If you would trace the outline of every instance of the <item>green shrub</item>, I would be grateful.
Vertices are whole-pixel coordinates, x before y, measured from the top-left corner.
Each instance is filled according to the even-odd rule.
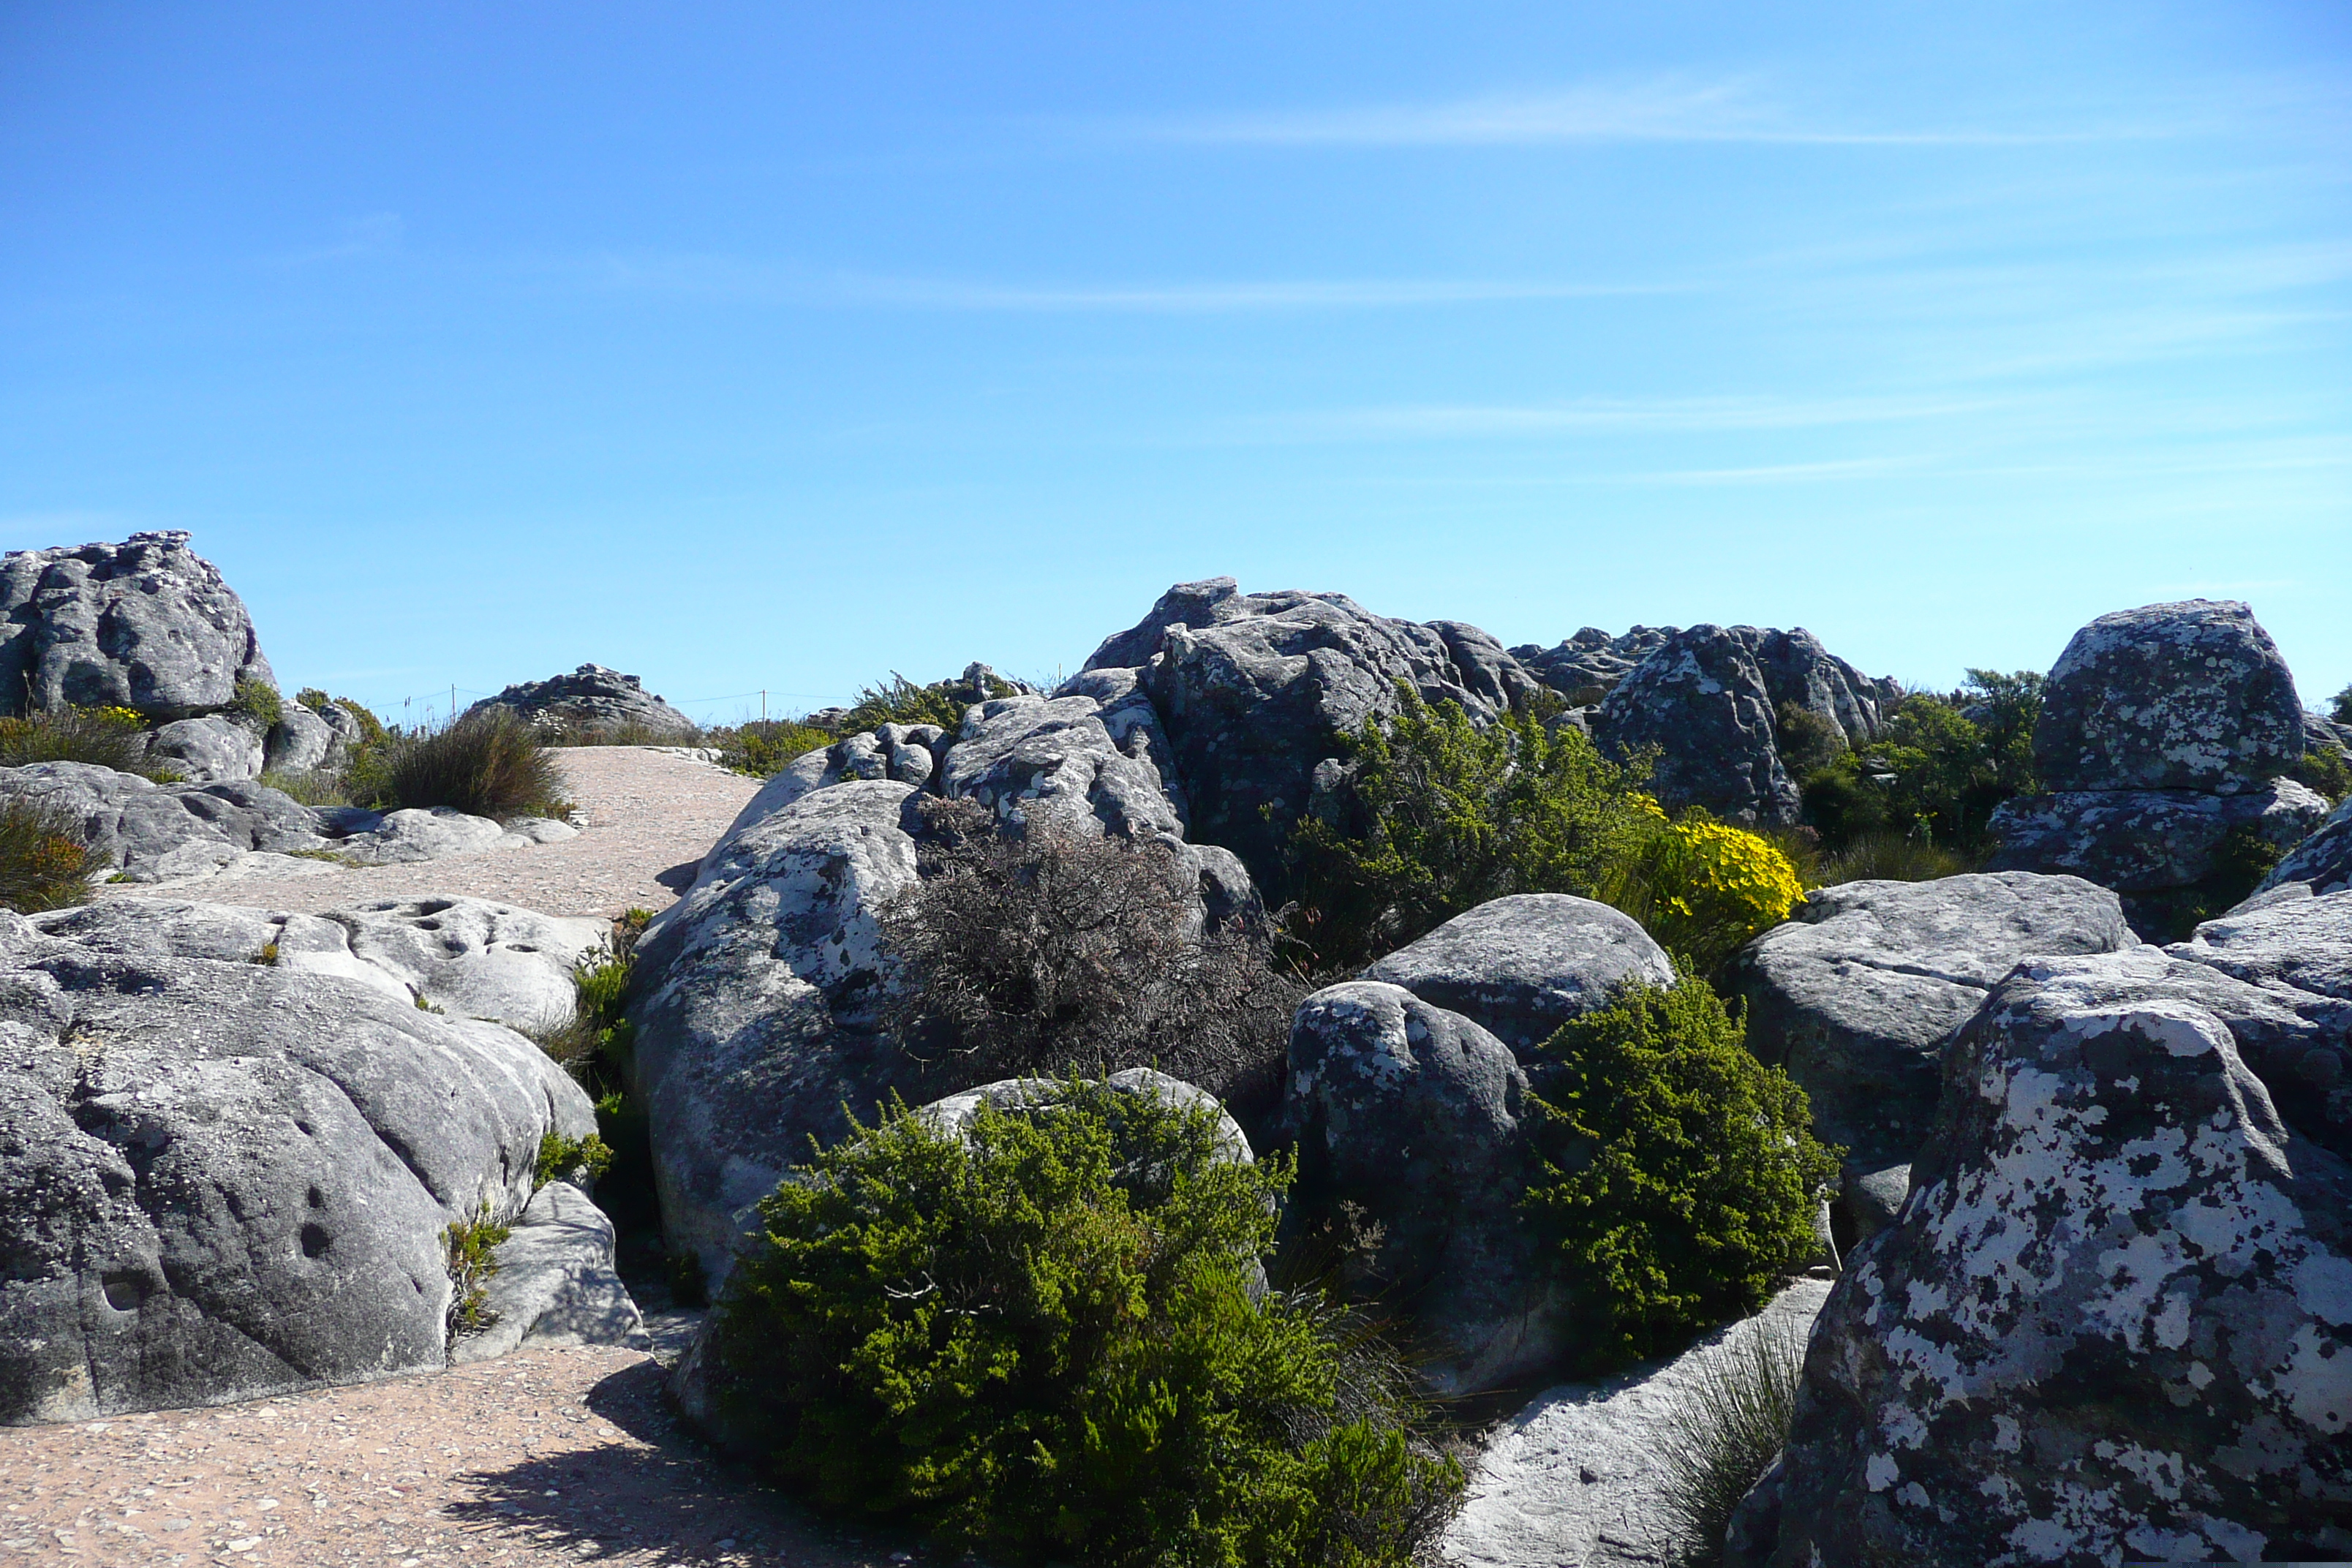
[[[614,1153],[594,1131],[576,1140],[552,1130],[543,1135],[538,1152],[534,1174],[534,1190],[557,1180],[593,1184],[610,1169]]]
[[[875,729],[884,723],[938,725],[951,732],[961,726],[966,708],[973,702],[1013,695],[1015,689],[1000,679],[992,679],[984,692],[974,689],[958,678],[919,686],[894,670],[887,683],[861,689],[857,700],[840,720],[835,733],[846,735]]]
[[[2041,710],[2043,676],[1971,669],[1961,689],[1946,697],[1918,692],[1903,698],[1880,740],[1801,777],[1806,821],[1821,833],[1826,848],[1836,851],[1867,837],[1891,834],[1943,847],[1976,864],[1992,849],[1989,824],[1993,810],[2005,799],[2039,791],[2032,753],[2032,735]]]
[[[1775,714],[1775,744],[1783,765],[1792,778],[1800,778],[1832,765],[1851,748],[1841,726],[1806,707],[1794,703],[1781,703]]]
[[[1696,808],[1671,822],[1652,804],[1652,826],[1609,872],[1601,889],[1602,898],[1639,921],[1660,945],[1700,973],[1711,973],[1746,942],[1786,920],[1804,892],[1790,856],[1764,836],[1718,822]]]
[[[80,708],[68,706],[29,712],[20,717],[0,719],[0,766],[14,767],[47,762],[75,762],[107,767],[119,772],[153,775],[142,760],[145,719],[134,710],[119,707]]]
[[[1451,701],[1430,706],[1400,681],[1401,710],[1386,722],[1370,721],[1348,743],[1351,778],[1327,813],[1302,816],[1286,849],[1298,910],[1290,929],[1322,964],[1353,967],[1409,942],[1455,915],[1500,896],[1541,890],[1599,898],[1617,868],[1653,832],[1658,813],[1635,792],[1647,774],[1646,763],[1620,764],[1604,758],[1572,726],[1552,730],[1530,715],[1510,714],[1482,729]]]
[[[26,914],[87,902],[91,894],[91,883],[101,866],[87,846],[79,819],[63,805],[20,794],[0,795],[0,906]]]
[[[320,689],[313,688],[303,688],[299,690],[294,700],[297,703],[316,712],[323,710],[331,701],[327,692]]]
[[[474,1220],[450,1224],[445,1233],[446,1268],[453,1287],[446,1333],[452,1338],[487,1329],[497,1318],[487,1310],[487,1282],[500,1270],[493,1250],[510,1237],[510,1227],[492,1222],[490,1205],[485,1201]]]
[[[2331,715],[2335,722],[2341,724],[2352,724],[2352,683],[2347,683],[2346,687],[2337,692],[2331,700]]]
[[[267,682],[252,678],[243,678],[236,682],[230,710],[250,719],[264,734],[280,721],[283,716],[283,703],[279,692]]]
[[[342,775],[331,769],[265,772],[257,782],[264,786],[278,790],[302,805],[311,806],[347,806],[352,804]]]
[[[1197,891],[1179,863],[1160,844],[1076,833],[1042,816],[1018,838],[1002,833],[985,806],[925,797],[924,879],[882,911],[882,934],[907,977],[891,1006],[891,1032],[928,1062],[930,1090],[941,1094],[1002,1078],[1071,1070],[1099,1074],[1148,1065],[1210,1090],[1254,1127],[1276,1112],[1291,1018],[1307,988],[1275,966],[1269,931],[1250,921],[1195,935],[1186,930]]]
[[[1929,881],[1969,871],[1969,863],[1954,852],[1919,837],[1883,830],[1857,837],[1840,849],[1820,857],[1816,885],[1830,885],[1864,880]]]
[[[824,731],[793,721],[746,722],[719,741],[719,765],[756,777],[770,778],[805,753],[829,746],[835,737]]]
[[[1413,1436],[1411,1410],[1390,1399],[1360,1415],[1342,1410],[1343,1355],[1320,1305],[1275,1291],[1253,1300],[1253,1262],[1271,1243],[1276,1205],[1291,1176],[1286,1162],[1233,1164],[1219,1160],[1214,1112],[1179,1110],[1084,1082],[1066,1082],[1025,1113],[981,1109],[961,1139],[902,1107],[823,1151],[761,1205],[761,1228],[722,1292],[714,1341],[722,1407],[781,1479],[834,1510],[908,1520],[958,1545],[1011,1561],[1094,1564],[1407,1564],[1432,1547],[1465,1484],[1460,1467]]]
[[[2352,793],[2352,764],[2342,749],[2313,747],[2285,771],[2288,774],[2325,796],[2333,804],[2339,804]]]
[[[361,731],[359,745],[364,749],[383,746],[391,739],[390,732],[372,710],[353,700],[340,697],[333,704],[345,710],[358,724]]]
[[[1666,1482],[1661,1495],[1677,1568],[1713,1568],[1722,1561],[1725,1536],[1734,1512],[1783,1449],[1793,1417],[1805,1349],[1805,1335],[1794,1322],[1783,1318],[1759,1318],[1736,1327],[1722,1344],[1694,1355],[1686,1380],[1676,1388],[1654,1451]]]
[[[571,808],[561,797],[561,773],[541,737],[506,709],[494,709],[463,719],[436,732],[390,737],[383,746],[363,748],[346,771],[346,784],[356,802],[378,810],[443,807],[504,821],[529,816],[561,816]]]
[[[1744,1047],[1744,1026],[1706,984],[1687,975],[1672,987],[1630,984],[1604,1008],[1570,1022],[1538,1048],[1542,1092],[1534,1099],[1542,1169],[1523,1203],[1529,1220],[1556,1248],[1594,1369],[1674,1349],[1697,1329],[1757,1310],[1783,1274],[1813,1254],[1818,1205],[1838,1169],[1834,1153],[1812,1138],[1807,1097],[1782,1071],[1761,1065]]]

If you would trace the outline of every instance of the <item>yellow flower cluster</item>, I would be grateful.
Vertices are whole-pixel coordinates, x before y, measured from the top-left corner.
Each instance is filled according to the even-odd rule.
[[[1649,871],[1652,931],[1664,946],[1709,964],[1755,936],[1785,921],[1804,894],[1794,867],[1779,848],[1758,835],[1717,821],[1692,820],[1664,826],[1653,852]]]
[[[141,713],[130,708],[110,705],[82,710],[89,716],[105,723],[144,729],[146,721]]]

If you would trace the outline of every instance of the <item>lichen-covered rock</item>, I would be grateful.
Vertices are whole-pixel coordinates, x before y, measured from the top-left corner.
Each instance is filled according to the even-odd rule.
[[[849,781],[812,791],[723,837],[685,897],[653,921],[638,945],[633,1088],[648,1113],[656,1184],[670,1246],[698,1255],[713,1287],[727,1274],[751,1206],[807,1153],[811,1135],[830,1142],[846,1131],[845,1112],[869,1120],[903,1074],[898,1043],[881,1028],[877,1009],[888,980],[877,917],[881,904],[917,883],[916,842],[906,828],[914,786],[877,778]]]
[[[1831,655],[1815,636],[1803,628],[1787,631],[1740,626],[1730,629],[1750,648],[1775,709],[1787,704],[1811,711],[1835,725],[1852,744],[1862,745],[1883,735],[1894,701],[1899,700],[1892,682],[1871,679],[1848,662]]]
[[[1800,815],[1800,794],[1780,760],[1775,736],[1774,704],[1754,652],[1737,629],[1702,624],[1677,634],[1631,672],[1609,694],[1593,718],[1593,732],[1604,749],[1622,758],[1653,747],[1658,752],[1650,787],[1670,807],[1696,804],[1729,821],[1750,826],[1794,824]]]
[[[495,1025],[428,1014],[362,981],[259,959],[265,932],[284,946],[298,918],[192,904],[165,914],[128,900],[26,919],[0,912],[0,1422],[23,1423],[234,1401],[443,1366],[450,1295],[443,1233],[453,1221],[512,1217],[529,1201],[539,1142],[551,1130],[579,1138],[596,1127],[588,1099],[532,1042]]]
[[[2320,896],[2352,889],[2352,798],[2346,799],[2305,839],[2296,844],[2260,883],[2248,902],[2255,903],[2283,893],[2299,891]]]
[[[640,728],[662,734],[688,733],[698,728],[692,721],[656,695],[646,693],[639,678],[588,662],[569,674],[509,686],[466,710],[467,719],[502,708],[536,725],[602,731]]]
[[[2175,956],[2203,964],[2264,989],[2327,997],[2352,1004],[2352,890],[2273,900],[2253,908],[2242,908],[2199,926],[2188,940],[2167,950]]]
[[[493,1250],[498,1268],[486,1284],[483,1306],[487,1325],[480,1332],[459,1337],[450,1348],[450,1364],[470,1364],[524,1349],[608,1345],[646,1349],[651,1345],[639,1310],[614,1267],[615,1231],[611,1220],[578,1188],[566,1182],[551,1182],[536,1193],[512,1225],[510,1237]]]
[[[230,705],[240,679],[276,685],[245,605],[212,564],[192,552],[184,531],[136,532],[127,542],[9,552],[0,563],[0,710],[12,713],[66,705],[129,707],[163,721],[200,715]]]
[[[1571,700],[1598,701],[1636,667],[1680,632],[1676,626],[1651,627],[1637,625],[1619,637],[1588,626],[1549,651],[1534,644],[1514,647],[1508,650],[1532,676]]]
[[[2192,1002],[2146,988],[2166,962],[2137,951],[2022,966],[1998,988],[1954,1049],[1945,1099],[1899,1221],[1852,1257],[1814,1331],[1780,1478],[1776,1565],[2114,1563],[2135,1560],[2341,1558],[2352,1545],[2352,1237],[2346,1225],[2352,1166],[2289,1130],[2221,1019]]]
[[[181,720],[163,724],[150,733],[146,741],[146,755],[151,763],[176,773],[188,782],[202,783],[247,781],[259,777],[267,753],[262,733],[248,722],[226,717],[210,716]]]
[[[2045,787],[2054,792],[2191,790],[2225,794],[2261,790],[2303,754],[2303,710],[2291,674],[2271,638],[2242,602],[2192,600],[2103,615],[2076,633],[2049,674],[2033,742],[2036,770]]]
[[[1255,1163],[1255,1155],[1244,1132],[1213,1095],[1196,1086],[1149,1068],[1134,1068],[1109,1075],[1103,1082],[1118,1094],[1148,1098],[1177,1110],[1213,1110],[1218,1119],[1217,1145],[1221,1161],[1243,1164]],[[1040,1090],[1054,1088],[1054,1079],[1010,1078],[939,1099],[921,1107],[919,1113],[942,1130],[956,1133],[960,1139],[982,1103],[1001,1110],[1018,1110],[1031,1106]]]
[[[1958,876],[1925,882],[1863,881],[1816,889],[1790,921],[1751,942],[1734,961],[1735,985],[1748,1005],[1748,1046],[1761,1060],[1787,1070],[1811,1099],[1817,1135],[1845,1149],[1849,1173],[1906,1164],[1927,1134],[1941,1091],[1945,1051],[2001,978],[2023,958],[2111,952],[2138,945],[2114,892],[2073,877],[2010,872]]]
[[[507,830],[497,822],[446,807],[399,809],[382,816],[373,826],[340,837],[332,847],[352,863],[362,865],[412,864],[497,847]]]
[[[1382,1228],[1367,1282],[1387,1310],[1411,1314],[1429,1350],[1422,1372],[1442,1394],[1468,1394],[1507,1385],[1549,1368],[1564,1352],[1564,1302],[1516,1208],[1528,1179],[1528,1081],[1507,1046],[1473,1022],[1392,984],[1357,980],[1318,991],[1300,1005],[1290,1037],[1285,1121],[1297,1139],[1300,1177],[1294,1202],[1302,1212],[1328,1214],[1349,1203]]]
[[[1367,719],[1396,712],[1400,679],[1428,702],[1453,701],[1482,721],[1535,691],[1538,684],[1483,633],[1450,622],[1444,629],[1372,615],[1343,595],[1287,592],[1241,595],[1231,578],[1173,587],[1139,626],[1104,643],[1087,668],[1136,668],[1170,743],[1190,810],[1190,837],[1235,851],[1260,887],[1283,886],[1282,847],[1313,791],[1316,772]]]
[[[2292,779],[2280,778],[2258,789],[2226,795],[2185,790],[2090,791],[2019,797],[1996,806],[1990,827],[2000,841],[1990,868],[2077,876],[2126,895],[2126,912],[2146,924],[2138,901],[2145,897],[2226,880],[2249,856],[2278,853],[2304,840],[2326,817],[2326,799]]]
[[[447,1011],[530,1029],[567,1022],[575,1011],[574,967],[596,955],[609,942],[609,929],[599,920],[551,916],[483,899],[427,897],[374,901],[328,911],[324,917],[344,930],[352,954],[396,980],[410,994]]]
[[[1524,894],[1491,900],[1451,920],[1419,940],[1366,968],[1361,978],[1400,986],[1428,1003],[1465,1016],[1496,1037],[1522,1057],[1575,1016],[1607,1005],[1612,994],[1631,982],[1671,986],[1675,978],[1671,961],[1636,921],[1608,905],[1566,894]]]

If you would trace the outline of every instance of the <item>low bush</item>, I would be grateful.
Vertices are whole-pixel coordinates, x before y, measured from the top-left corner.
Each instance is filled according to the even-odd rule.
[[[1953,851],[1915,837],[1885,831],[1864,834],[1840,849],[1819,856],[1813,884],[1824,886],[1861,880],[1928,881],[1965,873],[1972,868],[1969,863]]]
[[[1171,855],[1158,844],[1081,834],[1046,819],[1033,821],[1021,837],[1001,833],[985,807],[925,797],[924,879],[882,911],[883,936],[904,973],[890,1007],[895,1033],[923,1058],[929,1086],[940,1093],[1002,1078],[1075,1069],[1094,1074],[1148,1065],[1203,1088],[1232,1104],[1245,1124],[1257,1125],[1274,1110],[1291,1017],[1306,989],[1275,963],[1271,932],[1257,921],[1196,932],[1196,892]]]
[[[596,1132],[576,1140],[552,1130],[542,1136],[535,1164],[534,1191],[554,1181],[566,1181],[591,1185],[612,1167],[614,1152]]]
[[[934,724],[952,731],[961,725],[966,706],[977,699],[962,689],[961,681],[942,681],[921,686],[893,671],[887,683],[860,689],[857,700],[840,719],[836,732],[845,735],[873,730],[884,723]],[[1010,695],[1010,687],[990,695]]]
[[[1255,1259],[1267,1251],[1290,1167],[1278,1158],[1246,1166],[1220,1159],[1216,1117],[1073,1081],[1020,1113],[982,1108],[960,1136],[902,1107],[821,1152],[761,1205],[761,1224],[715,1309],[720,1405],[780,1479],[833,1510],[917,1522],[948,1543],[1012,1563],[1080,1562],[1096,1565],[1402,1565],[1428,1558],[1465,1486],[1461,1466],[1415,1435],[1415,1411],[1395,1395],[1356,1386],[1368,1409],[1343,1408],[1345,1357],[1318,1300],[1254,1290]]]
[[[315,688],[304,688],[298,690],[294,700],[297,703],[316,712],[323,710],[331,701],[326,690]]]
[[[506,710],[493,710],[463,719],[436,732],[388,737],[383,745],[364,748],[346,770],[346,784],[356,802],[379,810],[444,807],[501,820],[531,816],[561,816],[571,808],[561,797],[561,773],[541,736]]]
[[[2339,804],[2352,794],[2352,763],[2342,749],[2315,747],[2308,748],[2304,755],[2287,769],[2288,775],[2312,788],[2334,804]]]
[[[2336,723],[2352,725],[2352,683],[2347,683],[2346,687],[2337,692],[2331,700],[2331,716]]]
[[[771,777],[808,752],[830,746],[835,737],[825,731],[794,721],[750,721],[719,738],[719,764],[736,772],[761,778]]]
[[[1961,689],[1946,696],[1917,692],[1903,698],[1880,739],[1801,776],[1806,822],[1820,831],[1826,849],[1838,851],[1865,837],[1890,836],[1943,848],[1975,865],[1992,850],[1989,819],[2001,801],[2039,791],[2032,757],[2032,734],[2041,709],[2043,677],[2029,670],[2008,674],[1971,668]]]
[[[0,795],[0,905],[25,915],[86,902],[100,864],[86,844],[79,818],[60,804],[19,794]]]
[[[573,1005],[566,1016],[541,1022],[524,1030],[542,1049],[593,1094],[616,1093],[626,1078],[634,1029],[625,1015],[634,971],[635,941],[651,917],[650,911],[633,908],[614,921],[611,946],[575,965],[572,973]]]
[[[1744,1046],[1744,1024],[1703,981],[1687,975],[1670,987],[1632,984],[1605,1007],[1570,1022],[1538,1048],[1536,1127],[1542,1170],[1523,1201],[1528,1220],[1551,1245],[1574,1299],[1581,1344],[1594,1371],[1670,1351],[1705,1326],[1754,1312],[1769,1297],[1778,1280],[1813,1255],[1818,1205],[1837,1172],[1836,1153],[1813,1139],[1806,1094],[1780,1069],[1764,1067]]]
[[[144,718],[134,710],[119,707],[80,708],[68,706],[29,712],[20,717],[0,718],[0,766],[14,767],[47,762],[83,763],[152,776],[143,760]]]
[[[450,1224],[445,1232],[446,1265],[453,1287],[446,1333],[452,1339],[488,1328],[497,1319],[487,1308],[487,1284],[500,1269],[493,1251],[511,1237],[510,1227],[494,1223],[488,1203],[485,1202],[473,1220]]]
[[[244,678],[236,681],[229,710],[251,721],[260,732],[265,734],[280,721],[283,716],[283,701],[278,690],[267,682],[252,678]]]
[[[1713,1568],[1722,1561],[1725,1537],[1733,1514],[1783,1448],[1793,1417],[1805,1350],[1804,1332],[1789,1319],[1757,1318],[1736,1327],[1723,1343],[1694,1357],[1687,1380],[1676,1388],[1654,1451],[1666,1482],[1661,1497],[1677,1568]]]
[[[1808,708],[1795,703],[1780,703],[1775,713],[1776,748],[1785,769],[1792,778],[1803,778],[1806,774],[1832,766],[1851,748],[1841,726]]]
[[[1743,943],[1784,921],[1804,895],[1801,879],[1789,856],[1767,837],[1716,821],[1696,808],[1671,822],[1651,803],[1652,827],[1629,846],[1622,858],[1609,869],[1600,890],[1602,898],[1638,920],[1660,945],[1702,973],[1712,973]]]
[[[1482,728],[1454,702],[1428,705],[1400,681],[1400,710],[1389,721],[1370,721],[1348,743],[1349,779],[1335,800],[1299,819],[1286,852],[1297,909],[1288,929],[1321,965],[1354,967],[1410,942],[1454,916],[1496,898],[1523,892],[1560,892],[1600,898],[1616,870],[1653,834],[1659,813],[1636,792],[1648,773],[1645,763],[1620,764],[1602,757],[1574,727],[1552,728],[1528,714],[1509,714]]]

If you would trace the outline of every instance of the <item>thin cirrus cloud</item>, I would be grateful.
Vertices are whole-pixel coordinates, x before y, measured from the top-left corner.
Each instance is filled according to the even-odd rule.
[[[777,305],[856,306],[965,311],[1191,313],[1419,308],[1688,292],[1697,285],[1518,279],[1310,279],[1090,285],[1022,285],[965,279],[805,274],[722,257],[605,258],[592,269],[595,287]]]
[[[1306,147],[1505,146],[1610,142],[1923,145],[2015,145],[2117,139],[2158,134],[2146,128],[2116,125],[2073,129],[1868,128],[1804,122],[1760,95],[1747,78],[1696,82],[1678,76],[1624,82],[1583,84],[1552,92],[1481,95],[1443,102],[1099,121],[1094,129],[1121,139],[1192,143]],[[2161,133],[2175,134],[2186,127],[2173,124]]]
[[[2010,405],[2014,399],[1967,399],[1885,396],[1828,399],[1710,397],[1647,399],[1586,399],[1546,405],[1433,405],[1384,406],[1274,416],[1255,425],[1261,437],[1298,440],[1465,439],[1535,438],[1589,432],[1764,430],[1900,422],[1975,413]]]

